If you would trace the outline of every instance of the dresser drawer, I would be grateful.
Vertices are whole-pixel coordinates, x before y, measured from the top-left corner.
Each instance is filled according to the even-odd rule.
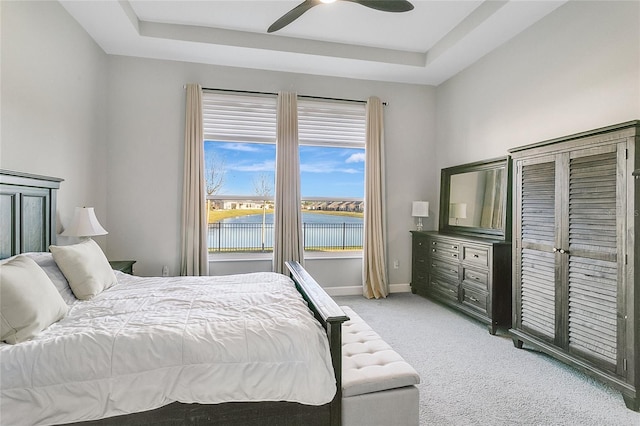
[[[429,261],[427,256],[420,256],[414,255],[413,260],[413,268],[415,269],[428,270],[429,268]]]
[[[463,285],[461,298],[464,305],[468,306],[480,311],[485,314],[487,313],[487,305],[488,293],[484,291],[473,289]]]
[[[463,283],[478,286],[484,290],[488,290],[488,271],[485,271],[463,267]]]
[[[431,276],[430,283],[430,291],[436,295],[443,298],[453,301],[457,302],[459,301],[458,296],[459,288],[457,282],[452,282],[445,279],[439,277]]]
[[[451,248],[453,246],[443,247],[434,247],[432,246],[430,250],[431,257],[446,260],[450,259],[456,261],[459,259],[459,250]]]
[[[414,270],[412,274],[412,283],[413,285],[417,285],[426,286],[428,283],[428,271],[425,267],[425,269],[414,269]]]
[[[430,242],[429,247],[431,254],[439,254],[445,256],[448,254],[459,254],[460,248],[460,244],[454,241],[450,241],[442,239],[432,239]]]
[[[488,267],[489,265],[489,249],[486,247],[466,246],[465,244],[462,249],[462,260],[466,263],[471,263]]]
[[[434,275],[445,277],[453,281],[457,282],[459,279],[458,264],[440,260],[432,258],[430,262],[430,272]]]
[[[427,256],[430,248],[429,239],[423,236],[414,236],[413,247],[412,247],[414,255],[423,256]]]

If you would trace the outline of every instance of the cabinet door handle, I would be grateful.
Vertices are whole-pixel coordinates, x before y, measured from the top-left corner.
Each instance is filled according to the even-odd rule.
[[[558,251],[562,254],[569,254],[569,251],[567,250],[561,249]]]
[[[553,248],[552,250],[554,254],[555,253],[558,252],[558,248],[554,247]]]

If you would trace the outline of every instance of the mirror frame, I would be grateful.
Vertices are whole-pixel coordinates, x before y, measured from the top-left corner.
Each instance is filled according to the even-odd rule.
[[[509,241],[511,240],[511,211],[512,207],[511,200],[511,158],[508,156],[470,163],[441,169],[440,205],[439,212],[439,232],[443,233],[464,235],[490,239]],[[487,170],[498,169],[503,167],[506,171],[503,175],[503,187],[505,204],[504,208],[503,225],[503,229],[497,229],[463,226],[449,225],[450,189],[451,177],[459,174]]]

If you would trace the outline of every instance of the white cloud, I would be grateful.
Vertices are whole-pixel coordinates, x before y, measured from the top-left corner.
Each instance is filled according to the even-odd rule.
[[[244,164],[239,163],[229,166],[229,169],[244,172],[274,172],[275,168],[275,162],[271,160],[264,160],[266,161],[256,163]]]
[[[221,143],[216,147],[223,149],[234,151],[251,152],[258,152],[259,148],[253,144],[241,143]]]
[[[346,160],[345,159],[346,163],[351,163],[364,162],[365,160],[365,153],[356,153],[349,156]]]
[[[346,173],[351,174],[360,173],[361,171],[351,168],[344,168],[337,164],[332,162],[315,162],[313,163],[304,163],[300,165],[301,172],[314,173]]]

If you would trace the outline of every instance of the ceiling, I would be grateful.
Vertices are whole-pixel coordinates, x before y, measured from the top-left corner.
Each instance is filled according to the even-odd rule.
[[[473,63],[557,8],[567,1],[516,1],[477,0],[455,1],[410,0],[415,7],[411,12],[397,13],[380,12],[349,1],[343,1],[315,6],[282,30],[269,34],[265,31],[273,22],[303,1],[219,0],[178,1],[158,0],[60,0],[61,4],[80,24],[107,54],[111,54],[270,70],[383,81],[438,85]]]

